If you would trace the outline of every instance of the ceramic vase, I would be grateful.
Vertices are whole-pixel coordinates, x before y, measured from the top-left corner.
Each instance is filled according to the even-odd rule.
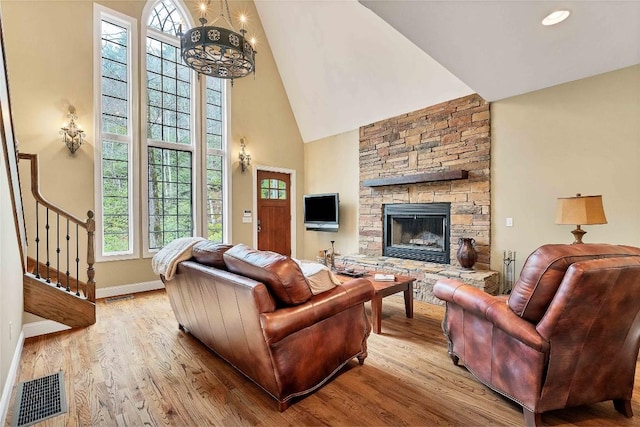
[[[458,242],[459,246],[457,253],[457,259],[461,267],[465,269],[472,269],[472,268],[477,260],[477,253],[474,247],[476,241],[472,238],[460,238]]]

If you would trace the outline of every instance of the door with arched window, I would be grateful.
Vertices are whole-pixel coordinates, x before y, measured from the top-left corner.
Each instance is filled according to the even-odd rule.
[[[291,179],[289,174],[262,170],[258,170],[258,199],[257,203],[258,217],[258,249],[271,251],[290,256],[291,252],[291,238],[290,189]]]

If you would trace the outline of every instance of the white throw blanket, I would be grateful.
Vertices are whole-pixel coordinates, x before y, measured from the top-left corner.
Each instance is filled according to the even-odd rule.
[[[342,284],[339,280],[331,271],[328,267],[319,263],[299,260],[294,258],[292,258],[300,267],[303,274],[306,278],[310,286],[312,294],[315,295],[326,291],[332,289],[337,285]]]
[[[173,240],[158,251],[154,256],[152,260],[152,267],[155,274],[163,275],[167,281],[172,279],[179,263],[189,259],[192,257],[192,247],[197,243],[205,239],[201,237],[186,237]]]

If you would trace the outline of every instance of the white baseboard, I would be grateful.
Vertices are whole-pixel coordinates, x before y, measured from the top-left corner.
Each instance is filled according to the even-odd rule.
[[[102,288],[96,288],[96,299],[105,298],[142,292],[161,289],[164,289],[164,285],[161,280],[155,280],[153,281],[145,282]]]
[[[68,326],[52,320],[43,320],[41,321],[31,322],[23,325],[23,330],[24,338],[28,338],[57,332],[65,330],[72,329]]]
[[[0,399],[0,425],[7,425],[6,418],[9,407],[11,395],[18,371],[20,363],[21,354],[23,347],[25,337],[23,332],[20,333],[16,347],[4,386],[1,398]]]

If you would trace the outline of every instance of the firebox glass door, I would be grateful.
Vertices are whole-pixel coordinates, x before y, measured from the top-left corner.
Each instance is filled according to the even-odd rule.
[[[400,249],[423,249],[441,252],[445,250],[444,236],[445,226],[445,219],[442,217],[396,217],[392,217],[391,238],[391,246]]]

